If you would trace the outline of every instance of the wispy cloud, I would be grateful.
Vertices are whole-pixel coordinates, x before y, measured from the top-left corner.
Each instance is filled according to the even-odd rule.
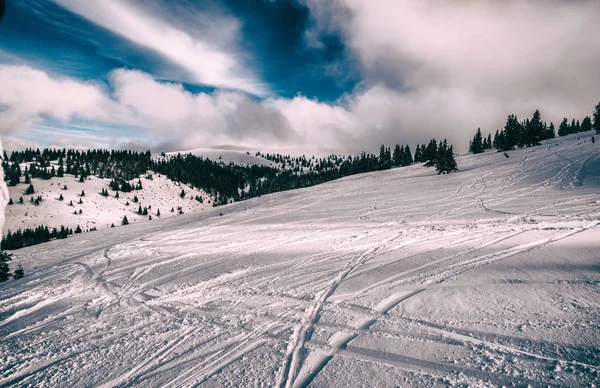
[[[149,6],[142,7],[131,1],[105,0],[98,2],[74,0],[53,0],[57,3],[71,11],[114,33],[122,36],[134,43],[152,50],[156,52],[186,71],[193,77],[192,81],[221,88],[241,90],[257,96],[267,96],[270,92],[268,86],[261,82],[249,69],[243,58],[247,56],[236,47],[240,25],[237,19],[221,15],[192,14],[178,15],[189,23],[176,23],[177,18],[167,18],[174,12],[184,13],[189,10],[183,10],[176,7],[156,9],[152,10]]]

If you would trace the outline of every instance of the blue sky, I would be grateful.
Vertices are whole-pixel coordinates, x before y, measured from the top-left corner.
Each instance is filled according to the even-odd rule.
[[[28,145],[90,147],[129,147],[168,150],[229,144],[245,146],[325,148],[341,152],[375,148],[379,143],[422,143],[432,136],[465,143],[478,126],[490,133],[501,127],[507,114],[529,115],[534,109],[540,108],[547,121],[558,121],[564,116],[583,118],[599,98],[600,80],[593,69],[599,66],[598,43],[600,7],[596,1],[518,0],[502,5],[492,1],[468,2],[439,1],[434,5],[414,0],[385,1],[347,0],[328,2],[313,0],[190,0],[168,1],[114,0],[92,1],[66,0],[9,1],[0,28],[0,79],[6,87],[0,90],[0,128],[6,148],[18,148]],[[547,26],[576,25],[582,27],[572,31]]]

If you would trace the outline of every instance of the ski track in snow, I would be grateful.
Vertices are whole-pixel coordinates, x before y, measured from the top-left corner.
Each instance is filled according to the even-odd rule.
[[[13,261],[23,263],[27,277],[0,285],[0,386],[91,386],[114,387],[143,386],[271,386],[284,387],[384,385],[420,386],[441,385],[598,385],[600,357],[600,271],[596,253],[600,247],[600,153],[594,144],[573,138],[555,140],[544,146],[510,152],[510,159],[496,152],[458,157],[460,173],[438,177],[433,170],[417,166],[354,176],[308,189],[279,193],[203,212],[140,225],[114,228],[15,251]]]

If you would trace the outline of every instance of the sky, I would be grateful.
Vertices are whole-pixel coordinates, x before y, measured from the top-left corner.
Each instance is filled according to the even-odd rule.
[[[600,100],[600,3],[596,0],[296,0],[26,0],[7,0],[5,15],[0,22],[0,135],[6,149],[13,150],[30,146],[152,149],[156,152],[227,146],[251,150],[325,150],[340,153],[377,150],[380,144],[412,144],[445,137],[462,152],[479,126],[485,134],[502,127],[509,113],[525,119],[539,108],[545,121],[559,123],[563,117],[584,119]]]

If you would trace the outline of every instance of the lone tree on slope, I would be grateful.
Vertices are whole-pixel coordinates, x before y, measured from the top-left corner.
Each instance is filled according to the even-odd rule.
[[[14,280],[15,279],[19,279],[24,277],[24,270],[21,264],[18,264],[17,270],[16,268],[13,275]]]

